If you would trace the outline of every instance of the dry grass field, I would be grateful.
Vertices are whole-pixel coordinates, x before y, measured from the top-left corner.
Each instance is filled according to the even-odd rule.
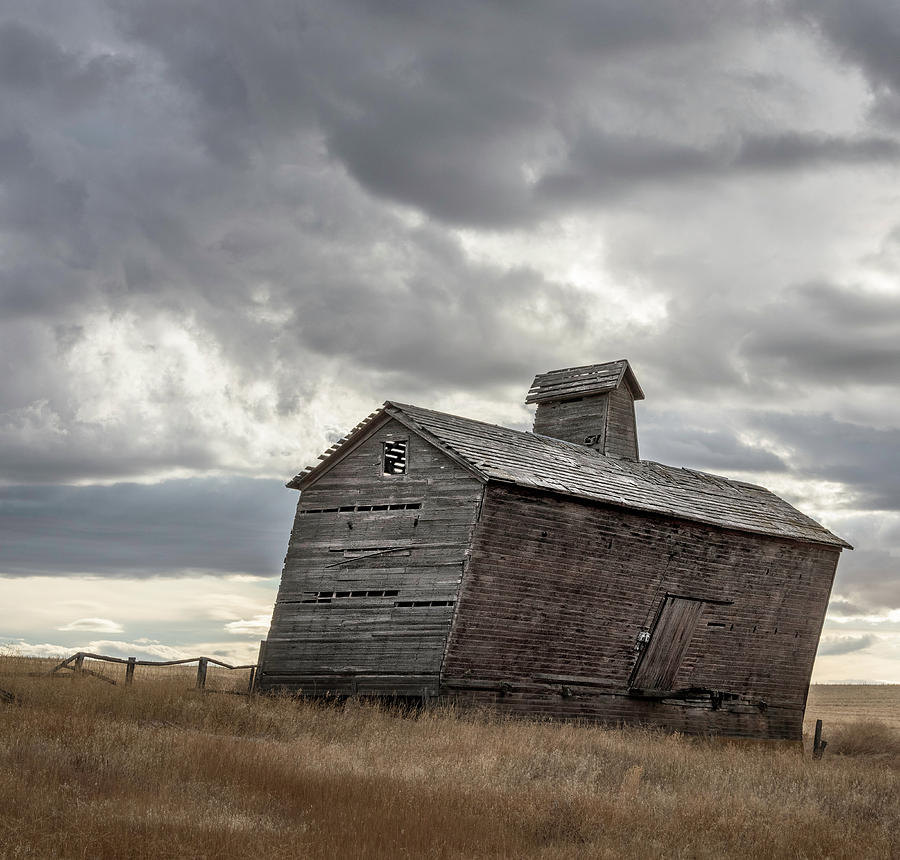
[[[0,656],[0,687],[16,695],[14,703],[0,700],[0,856],[7,858],[652,858],[894,858],[900,856],[900,732],[869,717],[898,694],[896,688],[815,688],[809,717],[823,717],[830,746],[821,762],[797,751],[648,732],[546,722],[518,722],[442,710],[409,715],[358,702],[327,706],[280,699],[193,692],[188,675],[140,678],[131,689],[105,684],[93,677],[57,680],[26,674],[41,668],[39,661]],[[850,711],[857,700],[861,722]]]
[[[810,690],[806,713],[806,730],[812,732],[812,726],[817,718],[823,719],[825,726],[839,726],[850,723],[875,721],[889,726],[900,732],[900,683],[889,685],[813,685]]]

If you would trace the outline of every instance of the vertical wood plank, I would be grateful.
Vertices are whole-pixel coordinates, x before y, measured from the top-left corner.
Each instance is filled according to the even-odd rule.
[[[671,690],[677,672],[687,652],[703,602],[667,596],[649,642],[636,669],[632,683],[634,688],[660,691]]]

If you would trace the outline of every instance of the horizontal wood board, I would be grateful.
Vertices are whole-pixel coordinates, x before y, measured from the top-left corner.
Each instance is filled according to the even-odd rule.
[[[603,394],[583,398],[577,401],[552,401],[538,404],[535,415],[533,429],[535,434],[551,437],[586,446],[598,451],[603,452],[606,438],[609,395]]]
[[[313,694],[353,692],[405,695],[436,694],[440,667],[474,524],[479,516],[483,484],[439,450],[393,419],[380,424],[346,456],[301,492],[258,683],[262,689],[287,688]],[[408,440],[408,472],[401,475],[382,474],[383,445],[395,440]]]

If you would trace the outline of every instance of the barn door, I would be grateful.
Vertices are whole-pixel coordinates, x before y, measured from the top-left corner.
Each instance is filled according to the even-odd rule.
[[[634,689],[652,691],[667,691],[672,689],[674,679],[689,646],[695,626],[703,605],[703,601],[669,596],[665,600],[651,634],[650,640],[643,652],[634,672],[630,686]]]

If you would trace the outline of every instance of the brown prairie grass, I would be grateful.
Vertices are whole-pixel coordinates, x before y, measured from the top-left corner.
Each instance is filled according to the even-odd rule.
[[[795,749],[771,749],[641,730],[499,719],[490,715],[437,710],[411,714],[353,700],[342,706],[266,698],[197,694],[183,680],[140,683],[126,689],[89,678],[58,681],[21,674],[0,676],[0,686],[16,695],[16,704],[0,704],[0,856],[7,858],[559,858],[684,857],[890,858],[899,856],[900,751],[891,728],[862,742],[850,724],[831,736],[825,758],[815,762]]]

